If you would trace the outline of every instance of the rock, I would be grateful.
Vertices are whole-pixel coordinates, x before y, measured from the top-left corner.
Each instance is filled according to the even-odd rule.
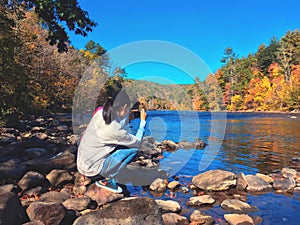
[[[131,198],[109,204],[108,206],[96,211],[88,213],[76,219],[73,225],[90,224],[98,224],[113,225],[117,224],[128,225],[163,225],[163,221],[158,206],[154,200],[150,198]]]
[[[272,186],[267,182],[261,178],[257,176],[253,175],[246,175],[246,178],[248,185],[246,189],[247,191],[254,192],[268,192],[272,190]]]
[[[29,220],[28,219],[19,199],[17,195],[17,194],[10,192],[0,192],[0,224],[6,225],[15,224],[21,224],[27,220]]]
[[[166,181],[160,178],[156,178],[158,179],[155,179],[152,183],[149,188],[151,191],[164,192],[166,190],[167,186],[167,185]]]
[[[207,145],[203,140],[197,139],[195,143],[194,144],[195,148],[198,149],[204,149]]]
[[[115,201],[123,198],[125,196],[121,193],[122,194],[113,193],[105,189],[99,187],[94,184],[93,184],[89,186],[87,191],[85,192],[85,196],[87,196],[98,203],[98,205],[103,205],[107,203]]]
[[[180,186],[180,183],[177,181],[174,181],[170,182],[167,186],[167,188],[172,190],[175,189]]]
[[[277,190],[286,191],[284,192],[292,191],[296,185],[295,180],[291,178],[287,179],[283,178],[278,178],[280,179],[276,179],[273,184],[273,188],[276,190]]]
[[[24,225],[45,225],[42,221],[38,220],[34,220],[23,224]]]
[[[219,170],[212,170],[208,171],[193,177],[192,182],[194,185],[203,190],[219,191],[228,190],[230,186],[236,185],[236,178],[235,174],[227,171]]]
[[[0,186],[0,194],[1,192],[4,193],[12,192],[17,194],[19,192],[18,188],[19,189],[17,185],[11,184],[8,184]]]
[[[62,152],[64,153],[59,153],[55,156],[50,158],[46,157],[38,159],[34,159],[24,162],[23,165],[26,165],[33,170],[41,172],[49,173],[52,169],[63,169],[68,166],[73,164],[75,161],[75,155],[67,151]]]
[[[192,214],[190,216],[190,220],[191,222],[195,222],[206,225],[213,225],[214,223],[214,219],[210,216],[205,213],[198,210],[194,210]]]
[[[244,191],[248,185],[246,178],[244,174],[245,173],[240,173],[238,174],[237,175],[237,182],[236,187],[237,185],[237,190]]]
[[[255,225],[260,224],[263,222],[263,218],[259,216],[254,216],[256,215],[250,217],[252,218]]]
[[[36,196],[41,194],[41,191],[44,189],[40,186],[33,188],[28,190],[23,193],[23,195],[32,196]]]
[[[165,140],[160,144],[163,144],[161,145],[169,151],[174,151],[178,149],[178,145],[174,142],[170,140]]]
[[[60,225],[64,218],[66,214],[66,210],[62,204],[61,203],[53,202],[32,202],[28,207],[26,211],[31,221],[32,220],[39,220],[45,224],[46,225]]]
[[[59,131],[68,131],[68,126],[64,125],[60,125],[55,128]]]
[[[26,173],[27,169],[28,168],[24,165],[20,165],[20,160],[15,159],[11,159],[11,160],[1,163],[0,164],[0,175],[4,176],[4,177],[16,180],[18,180]]]
[[[245,202],[243,202],[237,199],[226,199],[221,203],[221,207],[226,210],[232,212],[238,212],[242,213],[249,212],[253,212],[258,211],[257,207],[252,206]]]
[[[254,225],[254,222],[252,218],[246,214],[225,214],[224,217],[227,222],[231,225]]]
[[[73,194],[77,196],[77,195],[81,195],[85,193],[87,189],[85,185],[76,185],[76,183],[73,187]]]
[[[198,196],[189,198],[189,199],[186,204],[189,206],[198,206],[207,204],[211,204],[215,203],[215,199],[213,199],[211,195],[201,195],[203,196]]]
[[[70,210],[81,211],[82,211],[88,208],[91,203],[91,198],[84,196],[86,197],[80,198],[76,198],[68,199],[62,203],[66,209]]]
[[[25,154],[30,158],[32,159],[33,158],[38,158],[42,156],[47,154],[47,151],[43,148],[30,148],[25,150]]]
[[[38,132],[40,133],[35,133],[31,135],[31,138],[37,138],[41,140],[46,140],[48,137],[49,136],[45,133]]]
[[[272,177],[265,175],[261,173],[257,173],[255,176],[259,177],[266,181],[266,182],[271,184],[272,182],[273,184],[274,180]]]
[[[164,224],[165,225],[189,225],[189,222],[187,218],[183,216],[181,216],[175,213],[165,213],[167,214],[163,214],[162,216]]]
[[[158,199],[154,201],[158,204],[158,205],[162,212],[163,213],[175,213],[180,211],[181,209],[181,207],[179,203],[175,201],[171,200],[160,200]]]
[[[68,172],[65,170],[61,170],[55,169],[51,171],[46,177],[48,179],[52,186],[56,187],[60,187],[67,183],[69,183],[73,180],[73,176]]]
[[[39,186],[46,186],[49,184],[45,177],[37,172],[31,171],[29,171],[24,175],[18,183],[18,185],[23,191]]]
[[[52,191],[48,192],[47,192],[40,196],[40,200],[43,202],[54,202],[61,203],[65,201],[70,198],[70,195],[66,193],[62,192]]]
[[[297,177],[297,171],[293,169],[287,168],[283,168],[281,171],[281,173],[284,178],[288,178],[290,177],[294,179]]]
[[[188,193],[189,191],[190,190],[186,187],[181,187],[180,189],[182,193]]]
[[[16,142],[16,138],[14,134],[8,133],[3,133],[1,134],[0,135],[0,145],[7,145],[11,143]]]
[[[186,150],[190,149],[195,148],[195,144],[188,142],[190,141],[182,140],[184,141],[180,141],[178,144],[178,148],[181,148]]]

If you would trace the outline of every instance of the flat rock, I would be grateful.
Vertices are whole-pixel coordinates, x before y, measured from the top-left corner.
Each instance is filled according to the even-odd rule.
[[[211,204],[215,203],[215,199],[210,195],[204,195],[200,196],[197,196],[189,198],[189,199],[186,204],[190,206],[198,206],[202,205]]]
[[[29,189],[34,188],[38,186],[45,186],[49,184],[49,183],[44,176],[37,172],[33,171],[29,171],[24,175],[18,183],[18,186],[24,191]]]
[[[154,201],[156,202],[163,213],[175,213],[180,211],[181,209],[181,207],[179,203],[175,201],[171,200],[162,200],[158,199]]]
[[[25,150],[25,153],[28,157],[32,159],[35,158],[40,158],[42,156],[46,155],[48,153],[46,149],[42,148],[29,148]]]
[[[13,192],[17,194],[19,192],[18,188],[19,189],[17,185],[11,184],[8,184],[0,186],[0,193],[3,192],[1,193]]]
[[[61,153],[58,153],[57,155],[50,158],[46,157],[42,158],[34,159],[24,162],[23,165],[25,165],[35,171],[47,173],[54,169],[63,169],[71,165],[75,162],[75,155],[69,152],[69,151],[65,151]]]
[[[88,208],[91,203],[91,198],[90,198],[86,196],[82,198],[76,198],[68,199],[62,203],[66,209],[70,210],[81,211],[82,211]]]
[[[15,224],[21,224],[27,220],[28,219],[22,206],[17,194],[10,192],[0,192],[0,224],[6,225]]]
[[[165,213],[167,214],[163,214],[162,216],[164,224],[165,225],[189,225],[189,222],[187,218],[183,216],[181,216],[175,213]]]
[[[178,148],[178,144],[177,144],[174,142],[170,140],[165,140],[160,144],[163,144],[161,145],[169,151],[174,151]]]
[[[129,199],[120,201],[109,204],[108,206],[93,212],[90,212],[76,219],[73,225],[90,224],[117,225],[115,224],[130,225],[163,225],[162,217],[158,206],[154,200],[150,198],[131,198]]]
[[[198,210],[194,210],[192,214],[190,216],[190,220],[191,222],[195,222],[205,225],[213,225],[214,223],[214,219],[210,216],[205,213]]]
[[[45,225],[42,221],[38,220],[34,220],[23,224],[24,225]]]
[[[232,212],[239,212],[243,213],[248,212],[253,212],[258,211],[257,207],[252,206],[245,202],[243,202],[237,199],[226,199],[221,203],[221,207],[226,210]]]
[[[3,177],[10,178],[16,180],[18,180],[26,173],[27,169],[28,168],[24,165],[21,165],[20,162],[21,162],[20,160],[12,159],[11,160],[1,163],[0,164],[0,175],[5,176]]]
[[[261,173],[257,173],[255,176],[259,177],[266,181],[266,182],[271,184],[272,183],[274,182],[274,179],[271,177],[267,175]]]
[[[123,198],[124,196],[121,192],[120,194],[116,193],[113,193],[107,190],[97,186],[94,184],[93,184],[89,186],[87,191],[85,192],[85,196],[87,196],[98,203],[98,205],[103,205],[107,203],[115,201]]]
[[[225,214],[224,217],[227,222],[231,225],[254,225],[254,221],[253,220],[249,215],[245,214]]]
[[[170,182],[167,186],[167,188],[171,189],[172,190],[180,186],[180,182],[176,181],[174,181]]]
[[[66,214],[66,210],[62,204],[61,203],[53,202],[32,202],[28,207],[26,211],[31,221],[32,220],[39,220],[45,224],[46,225],[60,225],[64,218]]]
[[[67,171],[65,170],[61,170],[55,169],[51,171],[46,177],[48,179],[52,186],[57,187],[59,187],[67,183],[69,183],[73,180],[73,176]]]
[[[268,192],[272,190],[272,186],[267,182],[261,178],[257,176],[253,175],[246,175],[246,178],[248,185],[246,189],[247,191],[254,192]]]
[[[209,171],[208,171],[193,177],[192,182],[194,185],[203,190],[220,191],[228,190],[230,186],[232,186],[236,185],[236,177],[234,173],[226,171],[220,170],[211,170]]]
[[[56,202],[61,203],[65,201],[70,198],[70,195],[67,193],[54,191],[50,191],[45,193],[40,196],[40,200],[43,202]]]
[[[276,179],[273,184],[273,188],[276,190],[286,191],[285,192],[291,191],[295,188],[296,184],[294,180],[291,178],[288,179],[284,178],[278,178],[280,179]]]

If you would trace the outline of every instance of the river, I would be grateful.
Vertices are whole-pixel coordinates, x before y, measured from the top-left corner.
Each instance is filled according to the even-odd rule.
[[[145,135],[152,136],[159,141],[169,139],[178,142],[184,140],[193,142],[198,138],[205,141],[209,145],[203,150],[192,149],[188,150],[180,149],[175,152],[164,152],[164,158],[161,162],[161,168],[169,173],[170,176],[175,175],[182,178],[180,181],[187,184],[191,181],[191,177],[205,171],[215,169],[220,169],[230,171],[236,173],[252,174],[261,173],[267,174],[278,171],[285,167],[293,168],[300,172],[300,162],[295,159],[300,157],[300,114],[264,113],[219,113],[199,112],[177,111],[149,111],[147,121],[148,121]],[[247,194],[247,202],[259,208],[259,211],[251,214],[261,216],[264,220],[263,224],[300,224],[300,194],[296,192],[290,195],[286,195],[270,192],[270,193],[258,195]],[[223,216],[225,212],[218,204],[212,207],[200,209],[211,215],[215,218],[219,218],[219,224],[223,223]],[[166,193],[162,196],[151,196],[151,193],[140,187],[129,187],[130,191],[137,195],[148,196],[165,199],[169,199],[170,195]],[[185,194],[178,192],[176,198],[184,206],[186,201],[192,194]],[[181,213],[188,216],[194,208],[185,207],[187,209]],[[138,121],[132,121],[132,127],[135,128]]]

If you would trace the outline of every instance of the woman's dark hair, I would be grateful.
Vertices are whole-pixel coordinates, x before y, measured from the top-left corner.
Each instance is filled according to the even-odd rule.
[[[130,100],[125,90],[121,90],[113,95],[113,96],[108,98],[104,104],[103,109],[103,117],[106,124],[109,125],[116,117],[118,111],[127,104],[128,107],[130,107]]]

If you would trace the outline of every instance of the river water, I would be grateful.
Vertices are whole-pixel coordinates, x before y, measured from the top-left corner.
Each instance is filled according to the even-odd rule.
[[[300,114],[253,113],[220,113],[198,112],[176,111],[149,111],[147,121],[148,121],[145,135],[152,136],[159,141],[166,139],[172,140],[177,142],[185,140],[190,142],[194,142],[198,138],[205,141],[209,145],[203,150],[192,149],[188,150],[180,149],[175,152],[165,152],[164,157],[161,161],[161,169],[167,171],[170,176],[175,175],[179,177],[179,181],[186,184],[190,183],[193,176],[208,170],[219,169],[230,171],[236,173],[242,172],[246,175],[260,173],[268,174],[280,170],[285,167],[293,168],[300,172],[300,162],[294,159],[300,157]],[[263,224],[300,224],[300,193],[295,192],[288,195],[278,194],[274,192],[265,194],[255,195],[247,194],[247,202],[252,205],[258,207],[260,211],[249,214],[259,216],[263,218]],[[211,207],[201,208],[197,208],[218,219],[218,224],[225,224],[223,216],[227,212],[222,209],[218,203]],[[140,187],[128,187],[131,193],[141,196],[149,196],[162,199],[170,199],[170,193],[167,192],[160,196],[154,196],[148,191]],[[191,193],[185,194],[178,192],[175,199],[186,208],[181,214],[187,216],[196,208],[189,207],[185,205],[186,200],[194,195]],[[138,121],[132,121],[132,128],[136,127]]]

